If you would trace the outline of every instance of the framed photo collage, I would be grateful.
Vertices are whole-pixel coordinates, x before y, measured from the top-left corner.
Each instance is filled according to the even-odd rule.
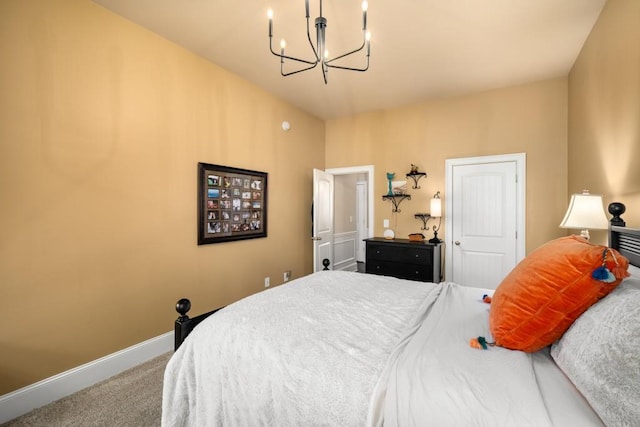
[[[267,237],[267,173],[198,162],[198,245],[263,237]]]

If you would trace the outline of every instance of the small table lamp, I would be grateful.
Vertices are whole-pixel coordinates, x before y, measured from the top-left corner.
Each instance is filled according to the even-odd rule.
[[[431,217],[437,218],[439,219],[438,226],[433,225],[434,237],[428,241],[431,243],[441,243],[441,240],[437,237],[437,233],[440,227],[442,214],[442,208],[440,195],[440,191],[438,191],[430,201],[430,213]]]
[[[608,229],[609,224],[604,211],[602,197],[601,195],[591,195],[588,190],[584,190],[581,194],[573,194],[568,208],[563,220],[560,224],[560,228],[581,229],[580,235],[588,240],[590,238],[589,229]]]

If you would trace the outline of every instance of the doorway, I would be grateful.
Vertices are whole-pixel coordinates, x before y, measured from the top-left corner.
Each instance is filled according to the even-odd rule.
[[[445,253],[446,265],[445,269],[447,280],[467,286],[495,289],[502,280],[525,255],[525,208],[526,154],[520,153],[507,155],[489,156],[446,160],[446,246]]]
[[[320,206],[322,200],[316,200],[316,187],[320,184],[314,181],[314,235],[312,239],[314,243],[314,271],[322,270],[322,256],[329,258],[331,262],[329,268],[337,270],[358,271],[358,261],[364,261],[364,244],[363,239],[373,236],[374,193],[373,188],[373,180],[374,169],[373,165],[351,167],[326,169],[324,173],[332,175],[334,183],[331,196],[330,212]],[[326,223],[331,220],[332,235],[330,239],[318,239],[317,228],[318,224]],[[326,249],[327,240],[331,241],[329,250]],[[327,216],[321,219],[318,215]],[[324,242],[324,249],[320,250]]]

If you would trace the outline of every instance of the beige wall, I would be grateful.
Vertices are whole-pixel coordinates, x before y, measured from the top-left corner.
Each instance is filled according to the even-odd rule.
[[[0,330],[0,395],[172,330],[175,301],[181,297],[192,297],[194,314],[262,290],[264,276],[271,276],[272,284],[281,283],[283,270],[292,270],[294,278],[311,272],[310,217],[312,168],[324,168],[324,122],[309,116],[222,69],[86,0],[8,0],[0,2],[0,184],[2,236],[0,240],[0,298],[4,325]],[[196,168],[199,161],[269,172],[268,238],[203,246],[196,245]],[[293,128],[285,134],[279,125],[286,118]]]
[[[359,164],[373,164],[375,168],[375,235],[382,236],[382,220],[387,217],[398,238],[414,232],[420,232],[421,221],[414,218],[415,212],[429,212],[429,199],[439,190],[445,199],[445,159],[526,152],[527,156],[527,191],[526,206],[528,251],[553,238],[565,234],[558,226],[566,209],[567,155],[567,78],[552,80],[451,99],[432,101],[404,108],[377,112],[328,121],[326,129],[327,168],[343,167]],[[429,175],[420,181],[421,190],[408,189],[413,199],[403,201],[400,206],[401,213],[391,214],[391,202],[383,202],[381,196],[387,192],[386,172],[396,172],[396,179],[404,180],[412,162]],[[444,236],[444,224],[438,236]]]
[[[640,167],[637,162],[640,157],[640,0],[608,0],[599,18],[570,74],[569,83],[569,193],[579,192],[585,188],[595,193],[604,195],[605,205],[614,201],[624,202],[628,211],[623,217],[629,227],[640,227]],[[592,239],[602,243],[606,242],[606,232],[592,232]]]

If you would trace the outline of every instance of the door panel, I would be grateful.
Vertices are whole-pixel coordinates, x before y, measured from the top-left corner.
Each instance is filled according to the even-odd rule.
[[[454,280],[458,283],[465,284],[469,286],[493,289],[502,279],[506,274],[504,271],[505,259],[504,254],[498,253],[492,253],[472,251],[468,251],[462,250],[462,264],[464,267],[461,273],[463,277],[459,280]]]

